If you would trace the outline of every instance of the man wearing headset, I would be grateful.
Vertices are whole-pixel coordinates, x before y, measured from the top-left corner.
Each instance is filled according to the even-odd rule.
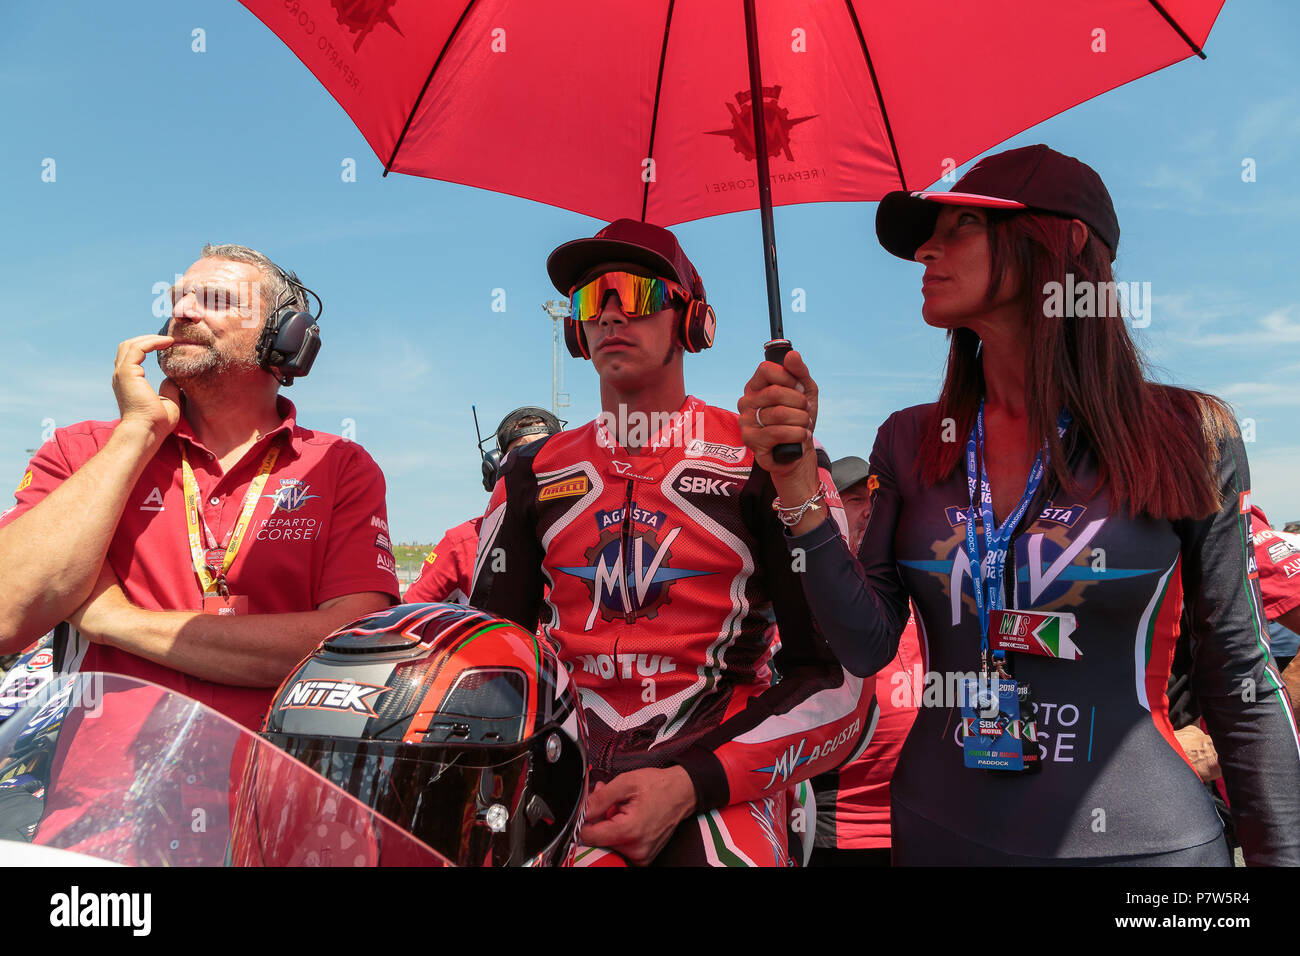
[[[600,380],[601,418],[519,449],[508,457],[481,526],[471,604],[534,630],[554,643],[579,689],[587,722],[592,781],[578,865],[783,865],[788,862],[786,790],[796,782],[848,760],[871,701],[871,691],[841,668],[811,619],[774,507],[773,483],[742,443],[737,413],[709,406],[685,392],[682,354],[712,345],[714,321],[700,277],[670,231],[627,218],[554,251],[547,262],[551,280],[572,302],[565,339],[572,354],[592,360]],[[828,469],[823,503],[844,523]],[[774,609],[782,645],[777,651],[766,634]]]
[[[425,558],[419,575],[403,595],[404,603],[441,602],[445,603],[468,604],[482,515],[451,528]],[[535,407],[522,407],[511,412],[502,419],[495,433],[496,450],[482,454],[482,473],[484,489],[490,493],[499,477],[504,457],[516,448],[560,431],[562,425],[550,411]]]
[[[319,334],[301,283],[256,251],[241,245],[207,246],[172,292],[172,316],[160,334],[135,336],[119,345],[112,382],[121,417],[113,422],[84,422],[58,429],[34,456],[16,491],[17,504],[0,516],[0,652],[18,651],[53,629],[47,648],[34,662],[58,672],[102,670],[144,679],[180,691],[257,730],[274,688],[322,637],[349,620],[391,604],[399,592],[387,529],[384,477],[377,465],[357,443],[299,426],[294,405],[277,391],[310,369]],[[147,382],[142,364],[152,351],[167,377],[157,393]]]

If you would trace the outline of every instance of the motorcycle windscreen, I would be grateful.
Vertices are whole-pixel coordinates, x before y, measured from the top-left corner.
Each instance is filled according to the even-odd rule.
[[[116,675],[85,673],[56,677],[0,725],[0,839],[72,851],[123,865],[445,865],[445,860],[405,832],[257,736],[200,703],[159,686]],[[253,765],[275,780],[275,790],[257,789],[244,783]],[[5,858],[5,843],[0,841],[0,862]]]
[[[513,866],[554,861],[556,846],[572,824],[582,792],[583,769],[577,747],[554,748],[548,760],[542,735],[518,744],[460,747],[275,734],[267,734],[268,739],[421,840],[457,866]]]

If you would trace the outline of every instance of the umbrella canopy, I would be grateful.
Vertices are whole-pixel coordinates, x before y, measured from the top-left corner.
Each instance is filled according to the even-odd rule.
[[[759,206],[744,11],[739,0],[241,0],[301,58],[354,121],[386,169],[514,194],[606,220],[628,216],[667,225]],[[896,188],[922,189],[990,146],[1094,96],[1201,51],[1223,0],[1090,0],[1056,4],[1033,0],[934,0],[922,5],[873,0],[758,0],[756,12],[772,202],[871,201]]]

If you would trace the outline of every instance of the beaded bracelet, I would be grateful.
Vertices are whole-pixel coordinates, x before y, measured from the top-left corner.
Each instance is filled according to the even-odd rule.
[[[772,507],[781,523],[787,527],[792,527],[798,524],[807,511],[818,510],[820,502],[824,502],[828,492],[824,482],[820,482],[817,492],[811,498],[794,508],[782,507],[779,496],[773,500]]]

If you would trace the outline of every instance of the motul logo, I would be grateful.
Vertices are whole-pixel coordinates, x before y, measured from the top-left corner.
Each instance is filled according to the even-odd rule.
[[[364,684],[348,681],[321,679],[308,679],[295,682],[286,695],[281,705],[282,709],[318,709],[354,712],[373,717],[377,716],[367,699],[391,688],[385,686]]]

